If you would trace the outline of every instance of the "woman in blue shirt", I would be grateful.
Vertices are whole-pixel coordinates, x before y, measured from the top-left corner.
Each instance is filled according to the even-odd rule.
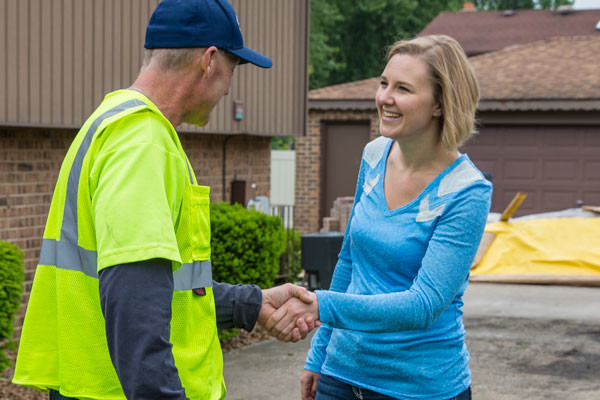
[[[312,311],[323,324],[314,336],[301,380],[302,399],[330,400],[367,399],[471,399],[471,381],[461,308],[470,268],[483,233],[490,204],[492,187],[466,155],[456,149],[473,134],[479,91],[474,72],[459,44],[448,36],[426,36],[395,43],[389,50],[387,64],[382,74],[375,98],[379,115],[381,136],[368,144],[363,153],[353,209],[329,291],[317,291]]]

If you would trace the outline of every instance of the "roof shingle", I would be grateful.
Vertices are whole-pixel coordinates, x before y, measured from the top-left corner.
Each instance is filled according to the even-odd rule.
[[[559,37],[472,57],[470,61],[475,69],[481,89],[481,98],[487,100],[531,100],[600,99],[600,36],[580,36],[578,37]]]
[[[456,39],[461,45],[469,56],[495,51],[517,44],[523,44],[559,36],[600,35],[600,31],[595,29],[596,24],[600,21],[600,9],[595,10],[577,10],[564,14],[548,10],[513,10],[511,16],[505,16],[505,11],[451,12],[442,12],[431,22],[424,29],[418,36],[434,34],[446,34]]]
[[[352,82],[334,85],[309,91],[309,99],[320,100],[370,100],[374,99],[375,93],[378,83],[378,78],[371,78]]]
[[[557,37],[493,52],[470,58],[478,79],[481,91],[480,109],[493,110],[549,110],[553,109],[570,110],[600,110],[600,34],[591,36]],[[333,101],[362,102],[372,108],[376,107],[373,101],[378,82],[378,77],[365,80],[332,86],[311,91],[309,97],[312,107],[321,101],[331,107]]]

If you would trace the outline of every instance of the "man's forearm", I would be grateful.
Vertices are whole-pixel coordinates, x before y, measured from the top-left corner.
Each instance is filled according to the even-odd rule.
[[[234,285],[226,283],[221,283],[213,281],[213,294],[215,302],[217,325],[219,329],[224,329],[241,328],[251,332],[258,318],[262,303],[262,293],[259,287],[254,285]]]
[[[173,275],[170,261],[157,259],[120,265],[101,270],[99,279],[101,307],[104,315],[109,353],[125,394],[128,399],[147,398],[178,400],[187,399],[175,365],[170,340],[171,307],[173,294]]]

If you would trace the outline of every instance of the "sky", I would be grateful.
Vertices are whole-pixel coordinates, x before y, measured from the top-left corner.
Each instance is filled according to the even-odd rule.
[[[575,0],[573,8],[578,9],[600,9],[600,0]]]

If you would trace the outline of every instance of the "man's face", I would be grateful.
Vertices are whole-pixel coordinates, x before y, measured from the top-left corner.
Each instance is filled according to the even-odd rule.
[[[184,116],[184,122],[198,126],[203,126],[207,124],[209,120],[210,114],[222,97],[228,95],[230,90],[232,76],[236,66],[240,62],[238,58],[220,49],[214,56],[211,67],[212,73],[203,84],[193,90],[188,103],[190,106],[189,110]]]

